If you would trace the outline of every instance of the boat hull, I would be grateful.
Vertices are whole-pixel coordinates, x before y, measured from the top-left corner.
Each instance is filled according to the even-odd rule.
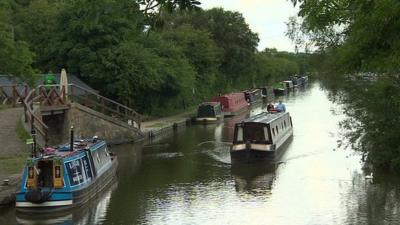
[[[223,113],[224,117],[230,117],[239,115],[244,113],[248,111],[247,110],[250,108],[247,106],[244,107],[238,110],[234,111],[224,111]]]
[[[41,213],[58,212],[72,209],[73,208],[78,207],[85,203],[95,196],[100,192],[104,190],[110,186],[116,178],[116,173],[118,164],[116,157],[112,162],[112,164],[110,168],[98,177],[89,185],[83,188],[66,194],[69,194],[73,197],[70,199],[54,201],[56,200],[46,201],[42,203],[37,204],[26,201],[16,201],[16,210],[21,213]],[[16,194],[21,194],[20,192]]]
[[[201,124],[212,124],[219,123],[221,122],[223,117],[222,116],[220,117],[214,117],[200,118],[196,118],[195,121],[196,123]]]
[[[230,151],[231,161],[232,164],[244,164],[259,163],[274,164],[279,162],[288,145],[292,139],[292,133],[288,138],[283,141],[279,147],[275,149],[275,146],[271,146],[271,148],[267,150],[263,150],[257,149],[250,147],[246,147],[242,149],[236,150],[232,150]]]
[[[273,89],[274,95],[284,95],[288,92],[287,91],[286,89]]]

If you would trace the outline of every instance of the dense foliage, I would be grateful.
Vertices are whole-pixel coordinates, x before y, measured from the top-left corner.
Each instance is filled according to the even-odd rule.
[[[298,0],[292,1],[300,6],[299,16],[303,19],[301,24],[296,24],[292,18],[289,28],[289,32],[293,38],[303,36],[314,44],[319,46],[320,64],[325,61],[324,66],[319,68],[321,72],[325,72],[325,78],[328,86],[334,93],[333,97],[339,102],[343,103],[345,113],[348,117],[341,124],[344,129],[348,144],[363,152],[366,160],[376,168],[400,172],[400,146],[397,142],[400,138],[400,83],[399,71],[400,45],[400,2],[396,0],[366,1],[360,0],[312,0],[308,1]],[[295,30],[302,35],[294,35]]]
[[[305,55],[281,52],[271,49],[257,52],[258,35],[252,31],[241,14],[219,8],[208,10],[202,10],[198,1],[190,0],[23,0],[3,0],[0,4],[0,74],[12,74],[26,79],[31,78],[35,71],[40,73],[57,72],[64,68],[70,73],[78,76],[104,95],[128,105],[142,113],[154,115],[167,114],[194,105],[219,93],[248,88],[254,86],[264,86],[271,82],[284,79],[293,74],[306,71]]]

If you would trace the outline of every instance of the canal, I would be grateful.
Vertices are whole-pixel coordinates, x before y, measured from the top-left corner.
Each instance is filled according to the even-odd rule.
[[[315,82],[305,89],[282,98],[292,117],[294,128],[294,136],[287,147],[285,153],[276,168],[268,169],[251,166],[232,168],[230,163],[229,143],[232,139],[234,124],[250,115],[245,115],[225,120],[223,124],[213,125],[194,125],[148,143],[116,146],[112,149],[119,157],[119,169],[118,178],[112,187],[82,208],[63,214],[46,218],[42,216],[25,216],[17,214],[13,208],[0,210],[0,224],[258,224],[298,224],[400,224],[400,180],[392,176],[376,175],[373,180],[366,180],[359,155],[350,150],[337,149],[337,142],[339,135],[338,123],[343,117],[338,114],[340,107],[329,101],[327,92],[322,90],[319,83]],[[260,107],[249,113],[255,114],[261,111]]]

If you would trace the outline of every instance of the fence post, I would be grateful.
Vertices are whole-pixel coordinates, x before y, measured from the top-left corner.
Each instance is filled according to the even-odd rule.
[[[16,87],[17,86],[13,85],[12,90],[12,107],[15,107],[16,105],[17,98]]]

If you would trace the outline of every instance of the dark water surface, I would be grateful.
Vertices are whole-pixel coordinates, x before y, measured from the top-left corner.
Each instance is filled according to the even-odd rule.
[[[339,131],[337,124],[342,117],[334,114],[339,108],[328,100],[326,92],[320,89],[319,83],[314,83],[304,90],[283,98],[292,117],[294,128],[294,136],[277,168],[267,169],[250,166],[231,168],[229,153],[229,143],[232,139],[234,123],[243,120],[247,115],[225,120],[223,124],[206,126],[195,125],[149,143],[144,144],[116,146],[112,150],[118,154],[120,164],[118,178],[113,187],[88,204],[81,208],[55,218],[33,218],[16,215],[13,208],[0,211],[0,224],[189,224],[272,224],[276,225],[309,224],[400,224],[400,183],[398,178],[375,175],[374,180],[366,180],[361,168],[360,157],[349,150],[335,149]],[[261,108],[253,110],[252,115],[260,112]]]

